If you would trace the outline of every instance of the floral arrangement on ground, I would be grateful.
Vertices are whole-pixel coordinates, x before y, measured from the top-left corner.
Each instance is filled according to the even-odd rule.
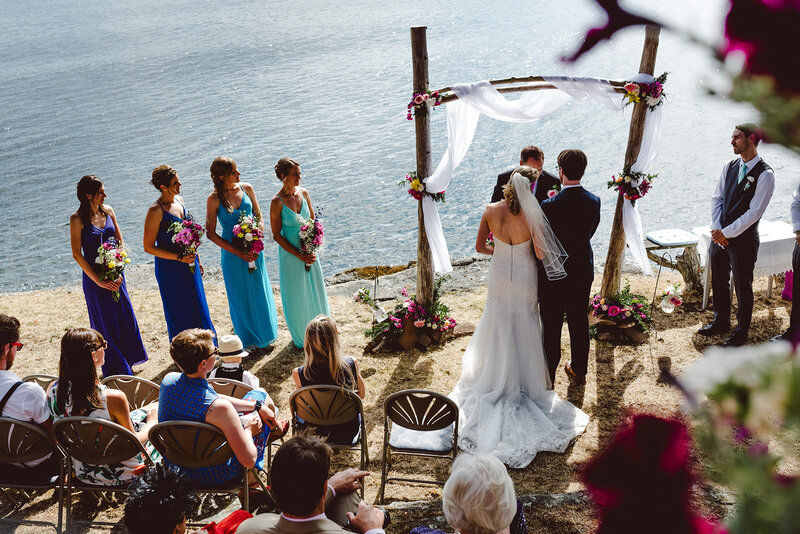
[[[374,340],[380,337],[397,340],[411,331],[417,330],[412,347],[423,335],[431,339],[426,343],[421,338],[419,343],[425,346],[431,343],[439,343],[444,341],[447,333],[456,327],[457,321],[449,315],[449,308],[439,300],[439,291],[442,283],[450,277],[444,276],[436,280],[434,284],[434,297],[432,305],[427,309],[415,299],[415,295],[410,295],[406,289],[401,290],[403,301],[397,304],[394,309],[386,313],[386,318],[378,322],[365,331],[365,335]],[[361,288],[354,296],[354,301],[368,305],[372,309],[381,308],[371,297],[367,288]]]
[[[589,305],[589,313],[590,329],[594,337],[599,340],[608,341],[625,339],[638,343],[644,342],[647,338],[652,322],[651,308],[647,298],[642,295],[631,293],[630,284],[627,280],[624,288],[618,293],[611,297],[604,297],[598,294],[591,299]]]

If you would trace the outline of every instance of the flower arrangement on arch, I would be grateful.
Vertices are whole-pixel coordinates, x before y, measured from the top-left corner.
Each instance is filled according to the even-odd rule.
[[[201,243],[205,231],[205,227],[195,222],[192,215],[188,214],[186,219],[179,221],[175,221],[169,226],[168,230],[173,233],[172,242],[178,245],[179,249],[178,254],[178,259],[195,254]],[[195,267],[193,263],[189,267],[191,273],[195,274]]]
[[[415,295],[410,295],[405,288],[401,290],[401,294],[404,298],[403,302],[397,304],[394,309],[388,312],[385,320],[379,322],[371,328],[365,331],[365,336],[374,338],[380,334],[385,333],[391,337],[398,337],[403,331],[404,322],[411,321],[416,328],[427,328],[439,333],[443,334],[453,329],[457,323],[455,319],[449,316],[449,308],[439,300],[439,289],[443,281],[449,278],[447,275],[436,280],[434,284],[434,301],[431,307],[427,309],[415,300]],[[354,295],[354,300],[372,306],[373,301],[369,298],[369,291],[363,288]]]
[[[417,176],[416,171],[411,171],[406,174],[405,178],[398,183],[398,186],[403,187],[408,187],[407,191],[410,196],[417,200],[420,200],[427,195],[437,202],[445,202],[445,192],[443,191],[436,193],[430,193],[425,190],[425,185]]]
[[[433,107],[441,106],[441,97],[438,91],[434,91],[426,90],[425,92],[413,94],[412,99],[407,106],[407,120],[413,120],[412,109],[415,114],[417,109],[424,107],[422,106]]]
[[[643,101],[648,107],[651,112],[658,106],[662,104],[666,96],[663,87],[666,81],[668,73],[664,72],[651,83],[647,84],[643,83],[627,82],[624,86],[626,93],[623,97],[626,106],[633,103],[638,103]]]
[[[648,332],[652,321],[651,308],[646,298],[642,295],[630,293],[630,284],[626,283],[625,287],[616,295],[612,297],[603,297],[597,293],[589,302],[589,312],[591,316],[601,320],[607,320],[619,324],[631,324],[635,323],[642,332]]]
[[[609,189],[614,188],[634,205],[637,200],[643,197],[648,193],[652,186],[652,181],[659,175],[655,174],[646,174],[639,172],[633,172],[627,169],[622,172],[615,175],[606,183]]]
[[[95,260],[96,270],[101,281],[115,281],[121,276],[124,269],[131,261],[128,255],[128,249],[122,242],[113,237],[111,237],[101,244],[98,249],[98,255]],[[119,289],[112,292],[113,301],[119,302],[120,296]]]

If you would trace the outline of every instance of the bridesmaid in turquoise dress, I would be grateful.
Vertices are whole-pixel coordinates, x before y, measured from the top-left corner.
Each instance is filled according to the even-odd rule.
[[[194,328],[200,328],[214,331],[210,316],[202,279],[204,269],[197,254],[179,256],[180,247],[171,240],[176,233],[169,230],[170,226],[187,218],[188,214],[180,194],[181,183],[177,171],[169,165],[161,165],[153,170],[151,182],[161,194],[153,206],[148,210],[144,228],[143,245],[145,252],[155,256],[155,274],[161,295],[168,332],[170,340],[183,330]]]
[[[70,216],[70,239],[73,258],[83,271],[82,285],[91,327],[102,334],[107,343],[102,371],[105,377],[118,374],[133,375],[132,366],[147,361],[148,357],[143,345],[138,325],[123,274],[116,281],[101,281],[95,269],[99,246],[113,236],[122,243],[122,236],[113,209],[104,202],[106,196],[103,183],[95,175],[86,175],[78,182],[77,193],[80,204],[78,210]],[[114,301],[112,291],[119,291],[119,301]]]
[[[305,331],[309,322],[320,314],[330,317],[329,304],[321,268],[315,254],[303,254],[300,250],[301,245],[299,235],[300,227],[310,218],[315,217],[308,190],[299,186],[301,179],[300,164],[291,158],[282,158],[275,166],[276,175],[283,185],[271,202],[270,209],[270,219],[273,236],[279,246],[279,270],[281,299],[286,322],[295,346],[299,348],[303,347]],[[306,264],[310,264],[310,271],[305,269]]]
[[[276,340],[278,330],[276,308],[263,254],[246,253],[232,245],[233,228],[238,222],[241,214],[254,215],[261,218],[261,212],[252,186],[248,183],[240,183],[240,174],[233,159],[218,156],[212,163],[210,170],[215,190],[207,199],[206,229],[208,238],[222,248],[221,263],[234,333],[241,339],[244,346],[266,347]],[[248,262],[255,262],[255,271],[249,272]],[[218,219],[221,226],[221,237],[216,230]]]

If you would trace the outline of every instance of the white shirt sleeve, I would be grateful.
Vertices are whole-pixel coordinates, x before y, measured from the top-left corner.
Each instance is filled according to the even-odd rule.
[[[793,231],[797,232],[800,231],[800,185],[798,185],[798,188],[794,191],[790,208],[791,216],[793,227]]]
[[[259,379],[250,372],[245,370],[243,374],[242,381],[254,389],[259,389]]]
[[[33,383],[27,383],[19,387],[25,389],[25,397],[23,403],[24,408],[29,417],[30,421],[39,424],[43,423],[49,419],[51,415],[46,399],[46,394],[42,388]]]
[[[771,169],[767,169],[760,174],[757,181],[755,193],[750,203],[750,208],[742,215],[721,231],[726,238],[734,238],[738,236],[746,230],[762,217],[766,210],[775,188],[774,178],[774,174]]]
[[[713,193],[712,200],[711,220],[710,229],[713,230],[722,230],[721,222],[722,210],[724,195],[724,187],[727,171],[730,164],[726,164],[723,168],[722,173]]]

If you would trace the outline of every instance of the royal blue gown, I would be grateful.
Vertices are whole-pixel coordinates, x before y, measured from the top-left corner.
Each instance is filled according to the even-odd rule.
[[[190,265],[179,261],[155,257],[155,274],[159,287],[170,340],[183,330],[194,328],[202,328],[216,332],[211,321],[198,260],[194,261],[194,273],[191,272]],[[180,223],[182,219],[162,209],[162,217],[156,239],[156,247],[178,254],[180,247],[172,241],[175,233],[168,230],[175,221]],[[181,204],[183,208],[183,218],[187,217],[186,208]]]
[[[248,268],[249,263],[222,248],[221,253],[221,265],[228,299],[230,314],[235,334],[241,339],[244,347],[253,346],[266,347],[277,339],[278,325],[274,298],[267,271],[263,253],[259,254],[255,262],[256,270],[251,273]],[[252,217],[252,203],[244,190],[240,207],[229,212],[224,206],[220,205],[217,212],[217,216],[222,228],[222,238],[229,242],[233,241],[233,227],[238,224],[241,213]]]
[[[282,304],[286,322],[294,344],[298,348],[303,347],[306,327],[313,318],[321,314],[330,317],[329,304],[324,280],[319,260],[312,264],[310,270],[306,271],[304,262],[281,247],[279,247],[279,278]],[[299,250],[302,244],[299,235],[300,228],[310,217],[310,210],[304,196],[299,214],[282,203],[282,226],[281,235]]]
[[[123,275],[123,282],[119,289],[120,298],[118,302],[114,301],[111,291],[97,285],[83,272],[83,288],[91,327],[102,334],[108,345],[105,351],[105,362],[102,367],[103,376],[119,375],[132,375],[132,366],[147,361],[148,357],[141,338],[138,325]],[[95,260],[98,255],[98,249],[103,242],[114,236],[115,228],[111,217],[107,216],[104,228],[99,228],[91,224],[85,225],[81,234],[81,244],[84,257],[91,266],[95,266]]]

